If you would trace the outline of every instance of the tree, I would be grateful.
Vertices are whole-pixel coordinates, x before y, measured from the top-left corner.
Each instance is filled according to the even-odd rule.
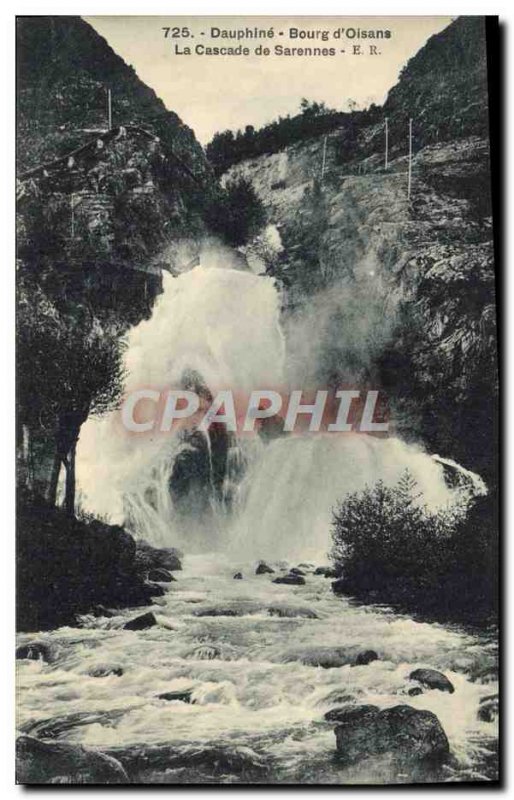
[[[123,387],[123,354],[124,344],[118,324],[101,323],[85,306],[75,305],[72,310],[63,310],[29,277],[21,276],[18,286],[17,343],[19,420],[25,431],[38,434],[51,443],[53,464],[47,487],[46,496],[51,503],[55,503],[60,467],[64,466],[66,472],[65,493],[65,507],[69,514],[74,514],[75,494],[75,452],[81,426],[90,414],[105,412],[116,405]]]

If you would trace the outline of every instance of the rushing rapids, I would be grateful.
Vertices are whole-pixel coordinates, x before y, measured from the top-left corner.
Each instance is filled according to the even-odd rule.
[[[274,585],[272,575],[255,575],[257,559],[266,558],[276,573],[304,562],[326,563],[331,509],[343,495],[380,479],[392,484],[408,467],[430,507],[448,505],[462,488],[448,489],[442,467],[460,469],[447,459],[435,460],[418,448],[395,439],[361,435],[291,435],[264,441],[257,437],[226,442],[224,473],[215,492],[215,454],[210,436],[202,433],[207,462],[208,513],[179,507],[180,493],[170,490],[177,463],[192,451],[192,442],[177,435],[130,436],[120,428],[117,412],[84,425],[78,448],[78,480],[82,503],[88,511],[130,524],[132,532],[156,545],[180,545],[186,552],[183,571],[152,608],[158,625],[140,632],[122,628],[135,611],[118,612],[111,618],[84,617],[82,629],[64,628],[38,636],[54,650],[52,662],[19,661],[19,730],[39,738],[93,745],[128,762],[134,779],[151,782],[230,782],[341,783],[392,779],[379,770],[344,770],[334,759],[334,728],[323,715],[337,704],[354,701],[386,708],[401,703],[436,713],[449,739],[452,756],[442,779],[469,780],[492,778],[496,722],[478,718],[479,700],[497,691],[494,637],[414,620],[384,608],[359,606],[332,594],[329,581],[306,566],[305,586]],[[286,348],[279,324],[278,298],[272,281],[245,272],[199,267],[177,278],[168,277],[151,319],[132,330],[127,357],[128,387],[179,385],[189,375],[210,395],[226,387],[242,391],[265,387],[284,387],[288,382]],[[456,689],[452,695],[434,689],[411,697],[409,673],[420,666],[442,670]],[[352,666],[343,655],[356,649],[376,651],[376,661]],[[154,745],[168,746],[145,761],[129,754]],[[460,483],[480,493],[485,487],[462,470]],[[334,650],[338,656],[330,668],[320,667],[319,653]],[[23,634],[21,644],[34,638]]]

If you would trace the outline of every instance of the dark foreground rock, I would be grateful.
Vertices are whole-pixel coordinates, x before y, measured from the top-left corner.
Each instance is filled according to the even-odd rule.
[[[344,764],[352,764],[368,758],[386,758],[391,763],[399,767],[436,767],[447,761],[449,754],[449,744],[445,733],[437,717],[431,711],[417,710],[407,705],[399,705],[382,711],[369,706],[356,707],[339,716],[335,732],[338,757]]]
[[[368,649],[359,652],[356,657],[355,662],[355,666],[367,665],[372,662],[378,659],[378,654],[374,650]]]
[[[152,612],[148,612],[131,620],[124,624],[123,628],[126,630],[132,630],[134,631],[147,629],[155,626],[158,624],[156,618]]]
[[[331,722],[336,722],[346,724],[353,724],[357,721],[364,723],[369,720],[375,718],[380,712],[379,708],[374,705],[360,705],[356,706],[348,704],[344,706],[332,709],[324,715],[324,720]]]
[[[53,742],[47,743],[28,736],[19,736],[16,745],[16,780],[18,784],[125,784],[129,782],[127,774],[120,762],[111,756],[82,745]]]
[[[422,669],[417,669],[410,673],[409,679],[418,681],[421,685],[430,689],[437,689],[444,692],[453,693],[455,690],[453,685],[449,679],[442,673],[434,669],[426,668],[420,668]]]
[[[298,574],[288,573],[290,574],[273,579],[273,583],[277,584],[294,585],[303,585],[306,583],[305,578]]]

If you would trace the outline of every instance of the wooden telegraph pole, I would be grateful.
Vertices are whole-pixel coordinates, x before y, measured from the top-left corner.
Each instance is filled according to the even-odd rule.
[[[327,135],[325,135],[323,145],[322,161],[321,178],[321,182],[323,182],[324,174],[325,174],[326,160],[327,139]]]
[[[108,120],[108,130],[110,131],[112,128],[112,105],[111,90],[112,89],[108,88],[107,102]]]
[[[388,119],[386,116],[385,121],[385,168],[387,171],[388,167]]]
[[[411,192],[412,176],[412,117],[409,121],[409,145],[408,168],[408,200],[410,201]]]

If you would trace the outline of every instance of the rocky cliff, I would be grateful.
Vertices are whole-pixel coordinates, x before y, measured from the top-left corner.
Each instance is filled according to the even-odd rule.
[[[382,109],[376,109],[372,125],[368,116],[353,115],[334,132],[233,166],[223,179],[248,178],[267,207],[268,221],[278,226],[283,246],[282,254],[269,260],[268,269],[284,288],[291,349],[310,347],[312,370],[308,378],[331,383],[354,381],[387,389],[393,409],[393,425],[402,435],[423,440],[429,447],[456,458],[494,480],[497,388],[494,267],[490,189],[486,59],[483,19],[460,19],[432,38],[407,65]],[[412,192],[408,195],[408,119],[413,128]],[[389,165],[384,164],[385,116],[389,125]]]

